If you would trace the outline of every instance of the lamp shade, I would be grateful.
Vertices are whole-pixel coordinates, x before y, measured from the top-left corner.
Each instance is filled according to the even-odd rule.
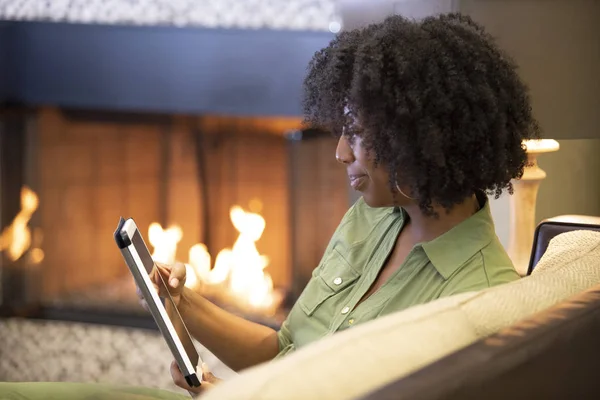
[[[542,129],[542,137],[556,140],[600,138],[600,28],[600,0],[465,0],[371,0],[340,0],[339,8],[343,29],[347,30],[381,20],[390,14],[401,14],[410,18],[418,18],[453,11],[469,15],[495,37],[499,45],[518,63],[520,76],[530,88],[534,113]]]

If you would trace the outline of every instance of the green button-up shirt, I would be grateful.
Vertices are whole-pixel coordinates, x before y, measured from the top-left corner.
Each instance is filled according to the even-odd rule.
[[[464,292],[475,291],[519,279],[511,261],[496,235],[488,200],[484,197],[479,211],[447,232],[433,240],[416,245],[411,251],[401,267],[375,292],[358,305],[359,301],[371,287],[392,251],[398,236],[407,218],[404,210],[397,208],[370,208],[361,198],[349,209],[333,236],[320,263],[313,272],[312,277],[279,331],[280,356],[323,337],[373,319],[442,297]]]

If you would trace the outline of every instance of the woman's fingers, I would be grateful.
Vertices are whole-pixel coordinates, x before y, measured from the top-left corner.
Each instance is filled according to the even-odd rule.
[[[177,263],[172,266],[168,280],[169,286],[174,289],[179,289],[185,283],[186,275],[186,269],[184,264],[180,263]]]
[[[170,371],[172,378],[173,382],[179,387],[188,391],[192,393],[199,394],[213,387],[213,384],[207,381],[202,380],[201,386],[197,387],[191,387],[188,385],[177,364],[174,360],[170,367]]]
[[[170,371],[172,378],[173,381],[177,386],[187,390],[191,390],[192,388],[188,385],[177,364],[176,361],[172,361],[170,368]]]
[[[201,381],[203,382],[207,382],[211,384],[216,384],[221,380],[217,378],[216,378],[209,369],[206,363],[202,363],[201,370],[202,368],[202,377]]]
[[[179,263],[172,266],[155,262],[155,266],[149,274],[150,279],[153,285],[154,289],[160,297],[167,297],[166,287],[163,284],[163,282],[172,281],[173,285],[171,283],[169,290],[173,296],[177,295],[185,282],[185,265]],[[136,292],[141,304],[144,309],[149,310],[148,305],[139,287],[136,284]]]
[[[186,268],[184,264],[178,263],[171,266],[156,262],[149,276],[154,288],[160,297],[165,298],[170,294],[177,305],[186,280]],[[138,296],[141,300],[145,300],[141,292],[138,286],[137,291]],[[147,309],[147,304],[141,304]]]
[[[159,277],[158,274],[160,274],[165,281],[168,279],[171,272],[172,266],[160,263],[155,263],[155,267],[152,272],[154,273],[153,277],[153,281],[158,281]]]
[[[172,266],[167,265],[159,263],[155,263],[155,267],[153,269],[151,277],[151,281],[153,282],[155,288],[161,297],[165,297],[167,294],[164,290],[168,288],[165,288],[162,281],[167,282],[171,273]]]

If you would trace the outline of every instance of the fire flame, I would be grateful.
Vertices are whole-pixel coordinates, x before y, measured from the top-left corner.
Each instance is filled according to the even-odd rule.
[[[32,240],[31,231],[28,224],[33,214],[37,209],[39,205],[38,195],[25,185],[21,190],[21,209],[9,226],[4,229],[0,237],[0,251],[6,251],[8,258],[12,261],[18,260],[30,247]],[[44,256],[41,249],[36,248],[32,259],[34,263],[41,262]]]
[[[240,206],[233,206],[230,210],[230,218],[239,235],[232,249],[222,249],[217,256],[214,267],[209,277],[209,282],[213,284],[221,284],[228,281],[229,289],[237,296],[247,301],[251,306],[260,308],[269,306],[273,300],[271,295],[273,286],[270,276],[263,271],[269,263],[268,257],[260,254],[257,249],[255,242],[259,240],[265,228],[265,220],[260,214],[244,211]]]
[[[173,264],[175,261],[177,245],[182,239],[183,233],[180,227],[176,225],[171,226],[165,231],[159,223],[152,223],[149,227],[148,235],[150,243],[154,246],[154,251],[152,255],[154,261],[167,264]]]
[[[187,287],[197,289],[201,284],[214,288],[224,288],[239,302],[254,309],[272,309],[276,302],[272,279],[264,270],[269,265],[269,257],[260,254],[256,247],[256,243],[262,235],[266,225],[265,220],[260,214],[246,211],[237,204],[230,208],[230,218],[239,235],[232,248],[222,249],[217,255],[213,269],[211,269],[211,257],[206,246],[201,243],[196,244],[190,248],[188,256],[186,283]],[[175,262],[177,246],[182,236],[181,228],[177,225],[173,225],[164,231],[159,223],[151,223],[149,230],[149,240],[154,248],[153,259],[158,262],[169,263]]]

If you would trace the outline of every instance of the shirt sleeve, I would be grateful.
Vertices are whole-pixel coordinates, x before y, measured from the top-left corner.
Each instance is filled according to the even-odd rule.
[[[280,352],[284,350],[290,346],[293,343],[291,335],[289,328],[288,320],[286,319],[281,326],[281,327],[277,333],[279,345],[279,350]]]

